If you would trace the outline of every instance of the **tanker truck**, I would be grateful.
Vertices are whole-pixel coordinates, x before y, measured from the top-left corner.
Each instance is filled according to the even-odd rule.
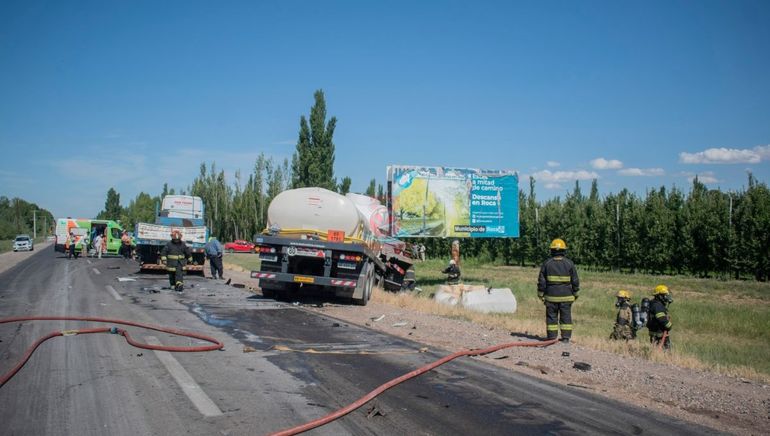
[[[286,299],[296,293],[322,292],[345,298],[351,298],[356,305],[367,305],[375,285],[379,281],[387,290],[400,290],[406,270],[411,267],[412,261],[392,247],[398,246],[382,235],[380,210],[365,201],[351,197],[344,196],[322,188],[300,188],[282,192],[273,199],[268,208],[267,227],[263,233],[255,238],[255,248],[261,261],[259,271],[251,271],[251,277],[258,279],[264,297]]]

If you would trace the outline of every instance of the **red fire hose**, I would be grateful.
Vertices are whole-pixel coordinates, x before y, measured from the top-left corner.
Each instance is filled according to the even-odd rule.
[[[101,322],[131,326],[167,333],[174,335],[198,339],[212,343],[208,345],[189,347],[153,345],[133,340],[126,330],[115,327],[102,327],[72,330],[54,331],[40,338],[31,346],[26,351],[20,362],[8,372],[0,377],[0,388],[14,376],[27,362],[39,345],[52,337],[96,333],[111,333],[123,336],[129,344],[135,347],[143,349],[176,352],[197,352],[218,350],[224,348],[224,344],[213,338],[196,333],[170,328],[128,321],[105,318],[83,317],[38,316],[34,317],[20,317],[0,319],[0,324],[16,322],[45,320],[56,321],[74,321]]]
[[[326,416],[295,427],[270,434],[270,436],[284,436],[295,435],[329,423],[361,407],[385,391],[405,381],[418,376],[450,361],[462,356],[472,356],[488,354],[502,349],[514,347],[537,347],[546,346],[554,344],[557,339],[542,341],[521,341],[502,344],[487,348],[471,350],[463,350],[447,356],[396,378],[383,384],[349,405],[334,412]]]

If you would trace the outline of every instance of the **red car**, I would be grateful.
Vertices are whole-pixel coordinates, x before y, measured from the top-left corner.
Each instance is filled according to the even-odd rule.
[[[224,247],[225,251],[229,253],[240,252],[254,252],[254,244],[244,240],[235,240],[237,241],[225,243]]]

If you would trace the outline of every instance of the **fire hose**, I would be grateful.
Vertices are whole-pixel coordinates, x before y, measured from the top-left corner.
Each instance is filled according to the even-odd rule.
[[[174,352],[198,352],[218,350],[224,348],[224,344],[213,338],[201,334],[172,328],[156,326],[142,323],[107,318],[87,317],[34,316],[36,317],[19,317],[0,319],[0,324],[17,322],[46,320],[53,321],[73,321],[100,322],[132,326],[166,333],[174,335],[198,339],[211,343],[213,345],[191,346],[172,346],[152,345],[134,340],[125,329],[114,327],[103,327],[69,330],[62,330],[54,331],[40,338],[26,350],[21,360],[9,371],[0,377],[0,389],[5,385],[27,362],[35,351],[41,344],[49,339],[60,336],[70,336],[82,334],[101,333],[108,333],[122,335],[131,346],[143,349]]]
[[[514,347],[540,347],[552,345],[558,340],[555,339],[543,341],[520,341],[502,344],[482,349],[464,350],[449,355],[389,381],[381,385],[349,405],[344,407],[321,418],[311,421],[301,425],[270,434],[269,436],[284,436],[295,435],[319,427],[335,420],[361,407],[385,391],[403,382],[418,376],[435,368],[462,356],[475,356],[488,354],[503,349]]]

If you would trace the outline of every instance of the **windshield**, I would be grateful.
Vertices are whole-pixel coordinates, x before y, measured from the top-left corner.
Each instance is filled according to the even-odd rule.
[[[24,236],[20,236],[15,239],[16,242],[27,242],[29,241],[29,237]]]

